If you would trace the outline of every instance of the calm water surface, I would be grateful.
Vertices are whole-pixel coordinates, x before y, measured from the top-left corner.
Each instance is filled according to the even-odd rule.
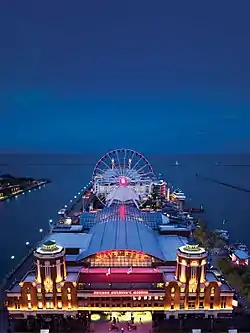
[[[49,218],[56,219],[58,210],[68,203],[81,188],[90,180],[93,167],[99,156],[46,156],[22,155],[16,156],[1,155],[0,160],[0,173],[10,173],[15,176],[29,176],[37,178],[49,178],[53,182],[38,190],[33,191],[14,199],[0,204],[0,221],[1,225],[0,240],[0,280],[27,252],[26,240],[34,244],[42,237],[38,229],[43,228],[45,233],[48,228],[48,222]],[[212,228],[225,228],[229,230],[232,239],[244,241],[250,248],[249,226],[250,222],[250,193],[243,192],[199,179],[195,176],[196,172],[205,176],[246,188],[250,190],[250,156],[246,155],[230,156],[213,156],[209,155],[199,156],[148,156],[155,170],[162,173],[165,179],[171,181],[176,187],[180,187],[186,194],[190,201],[190,206],[197,207],[202,203],[206,211],[204,217]],[[179,167],[174,166],[176,159],[181,163]],[[12,255],[16,256],[14,260],[9,259]],[[223,219],[227,220],[226,224],[222,225]],[[214,165],[218,160],[221,166]]]

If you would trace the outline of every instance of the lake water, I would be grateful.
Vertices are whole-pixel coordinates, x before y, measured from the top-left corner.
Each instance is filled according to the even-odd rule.
[[[1,225],[0,240],[0,280],[27,252],[26,240],[34,245],[42,236],[38,229],[43,228],[45,233],[48,228],[48,221],[51,217],[54,220],[58,218],[57,213],[65,204],[69,204],[69,200],[74,198],[78,191],[89,182],[95,163],[99,156],[55,155],[1,155],[0,160],[0,174],[9,173],[15,176],[30,176],[36,178],[49,178],[53,182],[44,187],[0,204],[0,221]],[[164,178],[183,190],[186,194],[190,201],[189,206],[197,207],[202,203],[205,209],[204,218],[212,228],[225,228],[229,230],[232,239],[244,241],[250,248],[249,226],[250,222],[250,193],[248,193],[196,178],[196,173],[238,186],[243,187],[250,190],[250,155],[223,156],[201,155],[190,156],[186,155],[176,156],[168,156],[147,156],[156,171],[162,173]],[[174,164],[177,159],[180,164],[177,168]],[[12,255],[16,256],[14,260],[9,259]],[[215,165],[218,160],[220,166]],[[228,221],[222,225],[224,219]]]

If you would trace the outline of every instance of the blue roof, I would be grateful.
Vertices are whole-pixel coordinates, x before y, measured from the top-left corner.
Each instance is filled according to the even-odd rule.
[[[116,221],[120,220],[127,221],[135,221],[142,222],[148,225],[152,228],[156,228],[163,223],[162,218],[162,214],[159,212],[144,212],[140,210],[134,205],[122,205],[114,204],[109,207],[104,208],[104,209],[97,213],[83,212],[80,217],[81,224],[86,228],[90,228],[96,223],[102,222],[107,220],[111,222],[112,221]]]
[[[79,255],[78,260],[81,260],[87,257],[96,253],[111,250],[133,250],[143,252],[147,254],[162,260],[166,260],[160,246],[157,235],[151,228],[143,223],[136,221],[119,220],[113,221],[107,218],[107,220],[103,219],[103,222],[96,223],[90,230],[89,233],[92,234],[91,240],[87,250],[83,252]]]
[[[236,254],[234,255],[241,260],[247,260],[249,257],[248,253],[246,251],[240,250],[236,250],[232,253]]]

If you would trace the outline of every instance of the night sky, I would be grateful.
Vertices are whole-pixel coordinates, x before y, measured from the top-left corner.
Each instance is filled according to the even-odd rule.
[[[0,91],[1,133],[0,152],[43,152],[74,153],[104,152],[109,149],[121,147],[133,148],[148,153],[238,153],[250,151],[250,18],[250,0],[235,1],[147,0],[90,0],[16,1],[2,0],[0,14],[1,43],[0,56]]]

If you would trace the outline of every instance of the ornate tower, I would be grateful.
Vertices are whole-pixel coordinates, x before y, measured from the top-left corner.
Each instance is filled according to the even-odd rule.
[[[206,263],[207,253],[205,249],[199,246],[198,242],[192,238],[190,238],[187,244],[179,248],[177,252],[177,263],[176,274],[177,280],[183,283],[194,285],[205,282],[206,270]]]
[[[198,303],[199,299],[200,291],[204,286],[206,275],[206,263],[207,253],[205,249],[199,246],[199,244],[191,237],[187,244],[181,247],[177,251],[177,258],[176,277],[178,281],[182,284],[182,288],[185,293],[184,299],[185,307],[186,307],[191,297],[195,297],[195,302],[194,307],[196,307]]]
[[[61,246],[57,245],[55,241],[50,240],[46,242],[34,252],[36,259],[36,277],[37,287],[39,290],[41,297],[41,303],[45,303],[48,295],[52,295],[55,297],[50,297],[52,303],[56,298],[56,292],[57,285],[65,279],[66,275],[65,253],[65,249]],[[51,304],[51,307],[54,307],[54,304]]]

